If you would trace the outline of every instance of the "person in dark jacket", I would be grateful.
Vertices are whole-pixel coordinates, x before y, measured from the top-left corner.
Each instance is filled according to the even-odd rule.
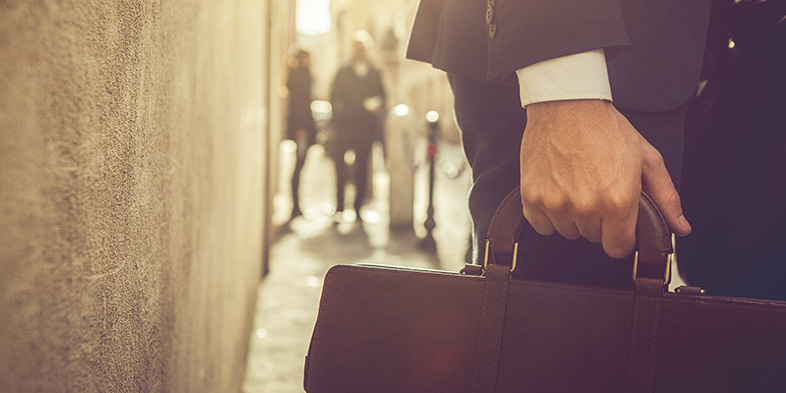
[[[333,109],[333,124],[335,128],[335,148],[333,154],[336,170],[337,212],[343,212],[348,169],[344,157],[349,150],[354,151],[355,157],[352,169],[355,191],[354,209],[358,217],[366,195],[369,161],[372,145],[379,133],[385,108],[385,92],[380,72],[368,61],[366,48],[368,40],[363,34],[357,34],[353,43],[351,63],[340,69],[335,78],[331,94],[331,101]]]
[[[293,209],[291,217],[294,218],[302,214],[299,203],[299,191],[300,175],[305,163],[308,148],[315,143],[317,131],[310,107],[312,99],[311,93],[312,77],[310,69],[311,61],[309,52],[301,49],[297,54],[290,67],[286,85],[288,94],[287,138],[296,142],[296,163],[291,182]]]

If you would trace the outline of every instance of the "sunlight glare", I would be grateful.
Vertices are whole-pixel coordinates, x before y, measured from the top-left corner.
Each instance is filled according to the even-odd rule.
[[[330,0],[297,0],[297,7],[296,28],[299,33],[306,35],[318,35],[327,33],[331,28],[331,23]]]

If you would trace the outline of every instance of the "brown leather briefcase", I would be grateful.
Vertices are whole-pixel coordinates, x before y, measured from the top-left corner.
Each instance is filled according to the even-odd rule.
[[[637,227],[638,251],[632,274],[636,289],[624,290],[510,279],[511,266],[494,263],[496,256],[519,252],[514,237],[523,218],[517,189],[500,206],[490,227],[487,267],[467,268],[460,273],[379,266],[341,265],[333,267],[326,275],[318,316],[306,362],[304,386],[308,393],[335,392],[451,392],[580,392],[745,393],[786,392],[786,302],[708,296],[697,288],[684,288],[678,293],[667,292],[672,241],[660,213],[648,197],[642,196]]]

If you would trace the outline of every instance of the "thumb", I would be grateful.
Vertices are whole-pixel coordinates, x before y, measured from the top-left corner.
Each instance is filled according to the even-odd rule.
[[[663,215],[667,225],[670,230],[679,236],[686,236],[691,233],[692,229],[689,223],[683,213],[680,197],[675,187],[659,153],[657,153],[657,159],[654,158],[645,163],[642,169],[642,188],[652,199],[658,207]]]

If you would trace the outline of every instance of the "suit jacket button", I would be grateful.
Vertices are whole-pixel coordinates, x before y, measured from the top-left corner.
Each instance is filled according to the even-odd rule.
[[[487,4],[488,4],[489,7],[495,7],[496,1],[497,0],[488,0]]]
[[[491,24],[493,17],[493,10],[491,7],[487,7],[486,16],[486,21],[487,25],[490,24]]]
[[[489,38],[494,38],[496,34],[496,23],[490,23],[489,26],[488,30],[489,34]]]

